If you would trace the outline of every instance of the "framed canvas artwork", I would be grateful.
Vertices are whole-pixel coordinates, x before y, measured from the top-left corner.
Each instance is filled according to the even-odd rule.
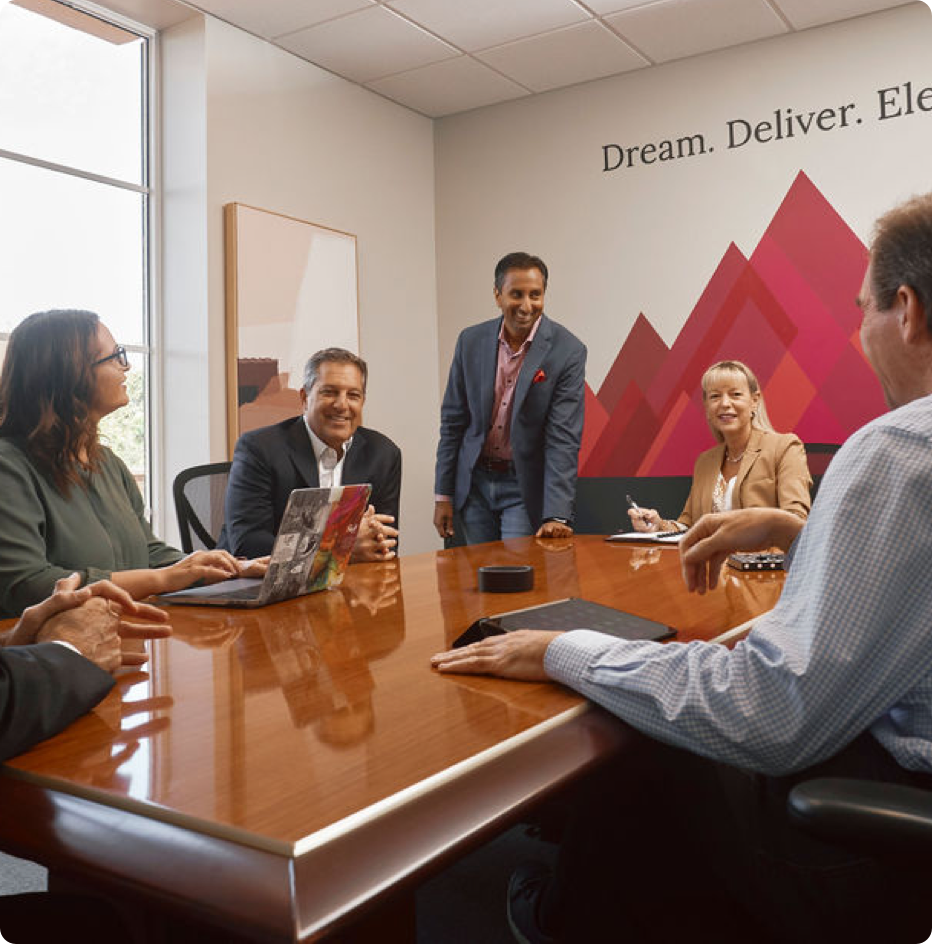
[[[355,235],[236,202],[224,206],[227,343],[228,439],[230,455],[240,433],[280,421],[299,413],[304,364],[310,355],[324,347],[341,347],[358,353],[357,255]]]

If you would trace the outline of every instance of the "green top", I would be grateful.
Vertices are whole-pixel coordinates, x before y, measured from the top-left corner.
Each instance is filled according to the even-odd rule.
[[[76,571],[82,575],[82,584],[108,578],[115,571],[171,565],[185,556],[155,537],[144,515],[143,502],[137,486],[125,464],[111,451],[104,447],[101,469],[86,476],[87,487],[73,486],[68,495],[63,495],[12,438],[0,438],[0,617],[18,616],[24,608],[40,601],[53,592],[55,581]]]

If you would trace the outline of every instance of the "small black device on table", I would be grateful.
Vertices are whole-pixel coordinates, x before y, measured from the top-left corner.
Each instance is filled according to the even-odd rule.
[[[734,569],[742,571],[775,571],[784,569],[784,561],[785,555],[781,553],[735,553],[728,557],[728,566]]]

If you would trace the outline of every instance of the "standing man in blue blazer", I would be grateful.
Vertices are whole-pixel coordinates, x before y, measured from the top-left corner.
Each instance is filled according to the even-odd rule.
[[[578,459],[583,426],[586,348],[573,334],[544,315],[544,300],[549,270],[540,258],[519,251],[504,256],[495,267],[494,297],[502,316],[465,329],[458,339],[441,408],[440,440],[436,460],[434,525],[442,538],[453,537],[453,511],[458,511],[467,544],[535,534],[540,537],[564,537],[572,534]]]

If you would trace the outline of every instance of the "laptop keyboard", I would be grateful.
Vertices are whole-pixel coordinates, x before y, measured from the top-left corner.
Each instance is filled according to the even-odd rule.
[[[238,590],[221,594],[227,599],[238,600],[249,600],[258,598],[261,585],[257,586],[247,587]]]

